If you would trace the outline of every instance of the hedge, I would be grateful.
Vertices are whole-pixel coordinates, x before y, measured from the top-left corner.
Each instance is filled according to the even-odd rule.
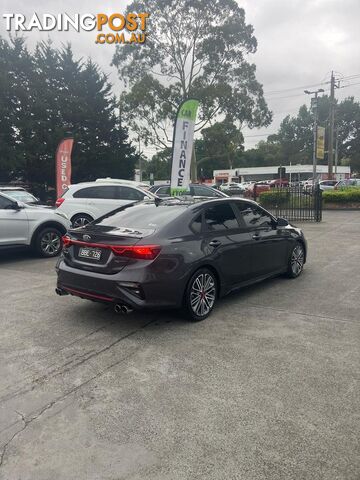
[[[273,205],[283,205],[289,202],[289,192],[285,191],[280,191],[280,193],[277,189],[276,191],[267,191],[260,193],[259,198],[259,203],[264,206]]]
[[[355,188],[349,188],[338,190],[332,190],[324,191],[322,195],[323,200],[324,204],[331,203],[338,203],[342,204],[351,203],[360,203],[360,188],[354,187]]]

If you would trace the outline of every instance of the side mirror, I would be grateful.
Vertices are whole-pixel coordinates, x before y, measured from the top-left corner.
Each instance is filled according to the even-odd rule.
[[[285,218],[279,217],[277,219],[277,226],[282,227],[284,227],[289,225],[289,223]]]

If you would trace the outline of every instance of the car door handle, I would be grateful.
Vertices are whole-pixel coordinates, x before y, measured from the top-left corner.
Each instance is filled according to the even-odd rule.
[[[251,237],[255,240],[259,240],[261,238],[259,233],[256,233]]]
[[[213,241],[209,242],[209,245],[215,248],[221,245],[221,242],[218,240],[211,240]]]

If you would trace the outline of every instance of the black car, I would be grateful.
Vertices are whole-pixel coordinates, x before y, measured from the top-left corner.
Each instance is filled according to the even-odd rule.
[[[212,187],[200,184],[190,184],[190,196],[206,198],[220,198],[229,197],[226,194]],[[149,188],[149,191],[161,198],[165,198],[170,196],[170,184],[163,184],[161,185],[154,185]]]
[[[58,280],[56,292],[60,295],[71,294],[87,299],[113,304],[116,311],[127,312],[133,309],[154,308],[184,307],[193,321],[203,320],[210,314],[218,298],[237,288],[283,273],[292,278],[299,276],[306,259],[306,243],[303,233],[283,219],[276,219],[268,212],[251,200],[226,198],[199,202],[183,199],[167,199],[153,203],[142,202],[121,208],[83,227],[70,230],[63,240],[63,254],[57,265]]]

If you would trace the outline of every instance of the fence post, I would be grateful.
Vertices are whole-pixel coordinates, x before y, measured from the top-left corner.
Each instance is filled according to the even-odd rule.
[[[255,183],[254,185],[253,193],[254,197],[254,201],[256,201],[257,197],[257,187]]]
[[[322,191],[319,184],[317,183],[315,187],[315,221],[317,222],[321,222],[322,220]]]

